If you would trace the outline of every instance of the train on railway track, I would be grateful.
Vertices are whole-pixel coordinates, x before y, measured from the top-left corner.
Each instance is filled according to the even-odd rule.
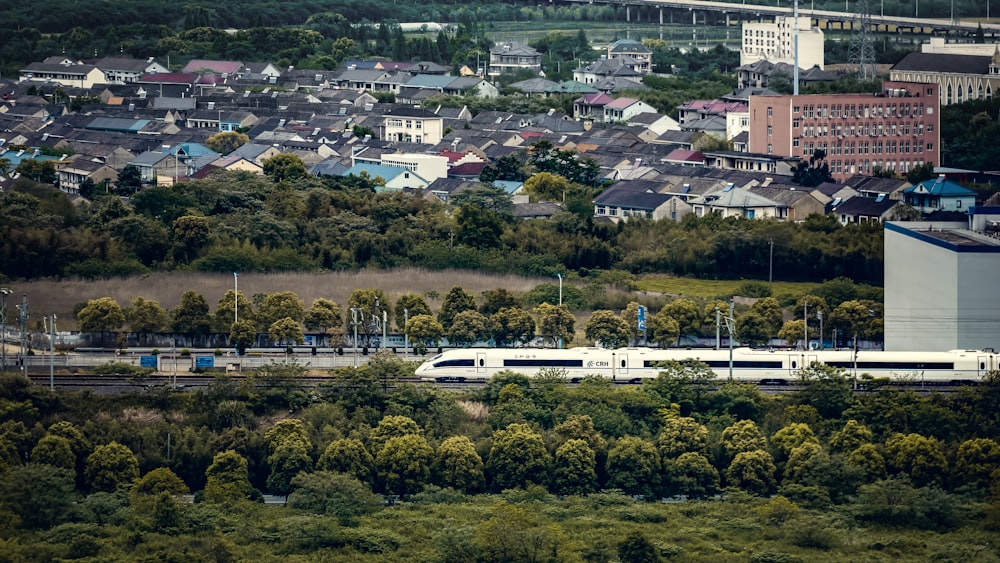
[[[505,370],[533,376],[546,369],[562,370],[568,380],[577,381],[589,376],[603,377],[616,382],[638,382],[658,376],[664,362],[694,360],[705,363],[719,379],[770,385],[799,383],[801,371],[814,363],[826,364],[852,377],[867,375],[900,384],[955,385],[975,384],[981,382],[986,374],[998,368],[999,354],[989,350],[955,350],[944,352],[895,352],[846,349],[808,351],[735,348],[730,356],[730,349],[668,349],[634,348],[605,349],[580,347],[568,349],[494,348],[473,348],[448,350],[427,360],[416,369],[416,376],[425,381],[450,382],[485,380]]]

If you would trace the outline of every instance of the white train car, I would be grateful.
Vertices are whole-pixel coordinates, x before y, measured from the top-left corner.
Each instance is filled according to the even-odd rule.
[[[728,379],[731,371],[733,380],[766,384],[784,384],[796,382],[801,370],[815,362],[835,367],[852,376],[866,374],[900,383],[941,384],[978,383],[987,372],[998,368],[998,355],[992,352],[972,350],[957,350],[946,352],[897,352],[838,350],[809,351],[733,349],[731,369],[729,350],[625,348],[611,350],[595,348],[547,349],[521,348],[502,349],[492,348],[452,349],[431,358],[417,368],[416,375],[422,379],[440,381],[462,381],[486,379],[506,370],[533,376],[543,369],[552,368],[564,370],[568,379],[574,381],[587,376],[599,376],[619,382],[633,382],[657,376],[659,363],[669,361],[696,360],[706,363],[720,379]]]

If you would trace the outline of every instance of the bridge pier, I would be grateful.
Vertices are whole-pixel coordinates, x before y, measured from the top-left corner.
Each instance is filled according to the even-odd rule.
[[[629,22],[631,21],[630,12],[630,6],[626,5],[626,21]]]
[[[661,6],[659,9],[658,7],[659,17],[659,24],[662,26],[664,22],[663,17],[663,10]]]
[[[692,10],[692,25],[696,26],[697,24],[697,15],[696,11]]]

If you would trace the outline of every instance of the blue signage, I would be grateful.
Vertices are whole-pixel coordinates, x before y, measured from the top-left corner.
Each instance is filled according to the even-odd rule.
[[[641,305],[638,307],[637,322],[637,327],[639,331],[646,332],[646,307]]]
[[[144,355],[140,357],[140,366],[146,368],[152,368],[157,369],[158,367],[157,356],[153,355]]]
[[[214,368],[214,356],[210,355],[206,355],[202,356],[195,356],[195,368]]]

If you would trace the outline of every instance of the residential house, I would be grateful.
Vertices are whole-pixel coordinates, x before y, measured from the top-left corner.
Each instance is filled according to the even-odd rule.
[[[639,41],[632,39],[621,39],[612,43],[608,47],[608,51],[607,55],[608,59],[629,59],[629,66],[640,75],[649,73],[652,69],[652,50],[644,45]]]
[[[96,84],[103,83],[105,79],[103,72],[94,65],[86,64],[63,57],[47,57],[44,61],[31,63],[19,71],[20,82],[56,83],[65,86],[72,86],[85,89],[90,89]]]
[[[80,184],[87,179],[91,181],[98,187],[105,187],[117,180],[118,174],[113,168],[101,162],[81,157],[73,160],[58,169],[57,174],[60,189],[69,193],[79,193]]]
[[[730,183],[722,190],[709,193],[692,199],[688,201],[697,217],[702,217],[709,213],[717,213],[725,217],[733,216],[751,218],[777,218],[785,215],[780,204],[772,200],[754,193],[744,188],[736,187]]]
[[[145,59],[139,59],[120,57],[105,57],[94,64],[104,75],[104,82],[108,84],[128,84],[138,82],[146,73],[168,73],[169,69],[155,61],[152,57]]]
[[[235,76],[243,67],[243,63],[236,61],[205,60],[199,59],[195,59],[190,61],[181,69],[180,73],[203,74],[211,73],[219,75],[224,78]]]
[[[934,179],[927,180],[909,188],[903,190],[904,202],[922,213],[929,213],[937,211],[954,211],[966,213],[975,205],[976,193],[948,179],[943,174]]]
[[[654,220],[667,219],[677,222],[693,209],[677,195],[658,193],[646,187],[645,182],[634,186],[632,181],[624,181],[611,186],[594,199],[595,211],[595,218],[601,218],[615,222],[626,221],[631,217],[640,217]]]
[[[488,75],[493,76],[527,70],[537,73],[541,73],[541,54],[533,48],[525,44],[511,41],[496,44],[490,51],[490,59]]]
[[[391,141],[434,145],[441,142],[443,135],[443,118],[426,109],[411,107],[395,107],[385,113],[383,122],[381,139]]]
[[[573,118],[580,120],[595,120],[599,122],[603,121],[604,117],[604,107],[615,99],[607,94],[600,92],[586,94],[574,100],[574,111]]]
[[[430,182],[411,171],[405,168],[365,163],[357,163],[350,168],[342,175],[347,176],[351,175],[360,177],[365,176],[373,180],[381,179],[385,185],[375,187],[375,192],[392,191],[400,191],[404,189],[422,189],[428,186]]]
[[[817,198],[812,190],[791,184],[770,183],[766,186],[761,185],[750,187],[749,191],[779,204],[777,219],[793,222],[804,221],[809,215],[824,215],[826,210],[825,202]]]
[[[574,70],[573,75],[574,80],[587,85],[595,85],[607,79],[622,78],[631,80],[640,83],[643,73],[633,69],[644,65],[630,57],[604,58],[580,68]]]
[[[627,121],[627,125],[641,127],[655,134],[657,137],[669,131],[681,131],[680,123],[668,116],[658,113],[648,112],[644,112],[632,116]]]
[[[550,202],[542,202],[532,203],[514,203],[513,216],[519,219],[549,219],[554,215],[562,211],[562,207],[558,203]]]
[[[839,221],[843,225],[854,223],[880,222],[903,219],[902,215],[909,209],[902,201],[881,196],[877,198],[855,197],[847,199],[832,207],[831,212]]]
[[[603,122],[608,123],[626,122],[635,116],[642,113],[657,113],[656,109],[650,105],[637,99],[631,98],[624,97],[618,98],[604,106]]]
[[[790,84],[794,77],[794,65],[782,62],[776,63],[765,60],[761,60],[750,64],[740,66],[737,70],[738,84],[740,88],[755,88],[766,89],[772,77],[779,74]],[[799,76],[799,86],[806,86],[811,84],[836,81],[837,75],[823,70],[819,66],[805,67],[800,67]]]

